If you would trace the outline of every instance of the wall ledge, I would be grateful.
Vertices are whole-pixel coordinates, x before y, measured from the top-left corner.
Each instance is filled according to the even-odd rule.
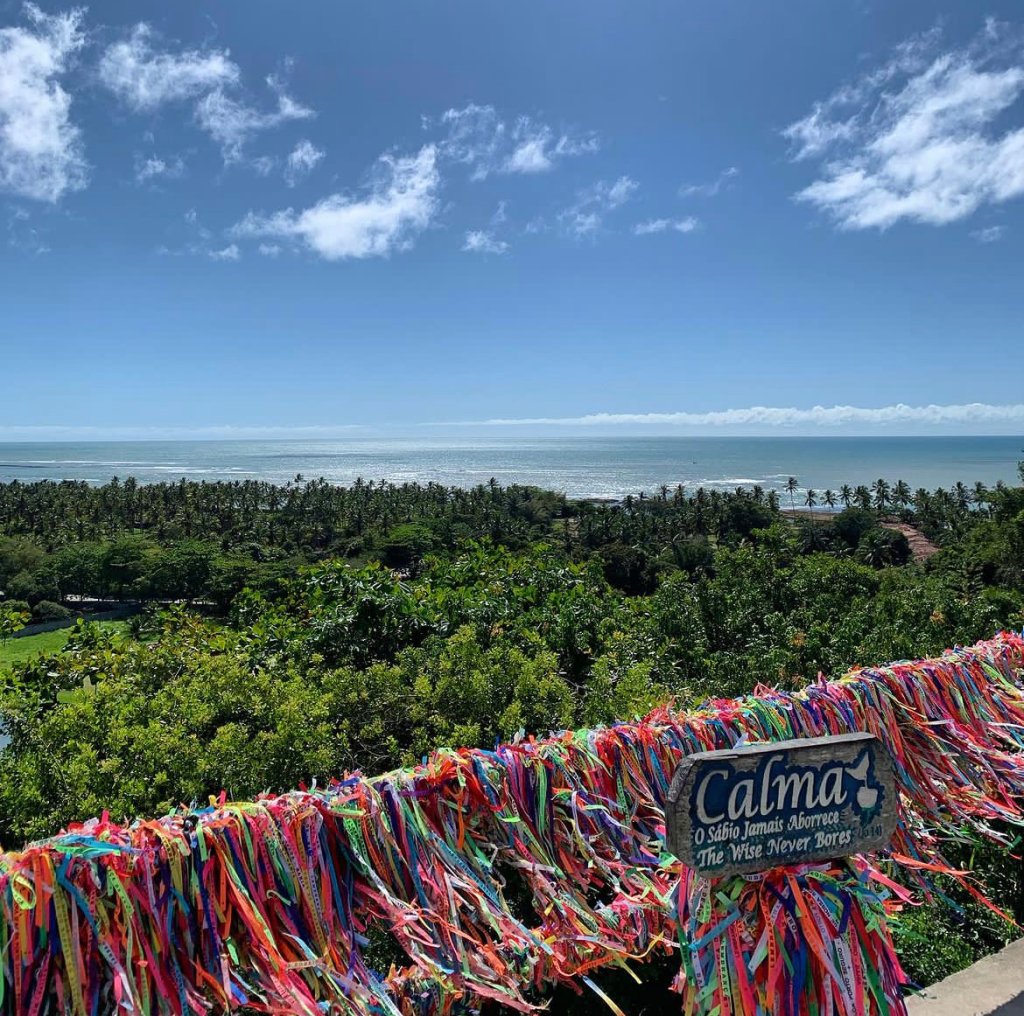
[[[920,997],[910,998],[907,1005],[910,1016],[1024,1016],[1024,938],[1009,945],[999,952],[984,958],[970,967],[927,988]]]

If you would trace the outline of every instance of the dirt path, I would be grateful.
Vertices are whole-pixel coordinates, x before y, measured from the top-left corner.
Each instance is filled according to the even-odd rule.
[[[907,538],[914,560],[918,562],[923,562],[938,552],[939,548],[915,528],[905,523],[893,522],[884,522],[880,524],[885,528],[902,533]]]

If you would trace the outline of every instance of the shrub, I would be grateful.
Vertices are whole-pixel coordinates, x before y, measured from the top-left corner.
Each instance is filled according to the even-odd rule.
[[[653,592],[657,585],[657,564],[643,548],[618,541],[601,548],[599,555],[606,581],[615,588],[629,595],[644,595]]]
[[[11,577],[4,592],[13,599],[27,601],[30,605],[34,605],[43,600],[58,598],[59,592],[53,582],[43,575],[23,571]]]
[[[34,621],[41,622],[68,620],[75,616],[73,611],[55,602],[48,600],[41,600],[33,607],[31,612]]]
[[[860,539],[857,553],[864,563],[877,568],[893,565],[903,565],[910,559],[910,548],[908,540],[903,533],[882,527],[876,527],[867,531]]]
[[[381,561],[390,568],[405,569],[410,567],[435,548],[436,542],[430,529],[423,525],[415,523],[407,523],[393,526],[387,533],[380,546]]]
[[[16,609],[8,603],[0,603],[0,643],[5,642],[24,627],[28,614]]]
[[[832,523],[832,529],[835,534],[852,549],[857,547],[865,533],[877,526],[877,521],[873,512],[860,508],[848,508],[836,515]]]

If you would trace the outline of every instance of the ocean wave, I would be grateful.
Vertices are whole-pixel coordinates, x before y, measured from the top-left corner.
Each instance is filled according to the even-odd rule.
[[[16,463],[2,463],[1,465],[34,466],[41,465],[87,465],[110,466],[137,466],[149,468],[155,465],[149,460],[80,460],[58,459],[47,459],[45,460],[26,460]]]
[[[761,480],[746,478],[705,478],[697,480],[688,480],[682,481],[683,485],[688,487],[697,486],[725,486],[729,487],[761,485],[766,484],[765,480]]]

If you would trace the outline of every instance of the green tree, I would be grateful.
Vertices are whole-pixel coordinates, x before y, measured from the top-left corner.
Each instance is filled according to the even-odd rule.
[[[0,643],[6,643],[11,637],[24,628],[29,618],[29,614],[10,602],[0,602]]]
[[[874,506],[879,511],[884,512],[890,503],[890,486],[886,480],[880,478],[872,484],[871,490],[874,497]]]
[[[195,540],[187,540],[179,542],[157,554],[150,554],[148,574],[140,575],[150,596],[159,599],[193,601],[209,597],[214,574],[217,552],[214,546]]]
[[[848,508],[834,516],[832,527],[835,534],[840,539],[850,548],[856,548],[865,533],[877,526],[876,516],[871,511],[861,508]]]
[[[381,560],[389,567],[400,569],[409,569],[437,547],[437,543],[431,530],[421,523],[404,523],[393,527],[386,534],[381,544]]]
[[[910,548],[905,534],[881,527],[875,527],[865,532],[858,544],[858,555],[865,564],[880,568],[890,565],[900,565],[906,563],[910,556]]]
[[[785,488],[790,497],[791,505],[791,510],[795,511],[795,501],[794,499],[795,493],[798,488],[798,482],[796,478],[791,476],[786,480]]]
[[[44,573],[31,573],[27,571],[22,571],[10,578],[7,583],[5,593],[10,598],[26,601],[33,605],[45,599],[52,599],[57,598],[59,594],[53,581]]]
[[[101,554],[99,580],[103,593],[121,599],[135,595],[142,591],[140,585],[158,563],[161,552],[149,539],[138,536],[120,536],[104,546]]]
[[[989,501],[989,493],[985,484],[979,481],[975,483],[971,493],[971,499],[974,505],[982,509]]]
[[[50,565],[55,582],[63,599],[73,596],[81,597],[98,595],[101,589],[101,576],[103,545],[98,543],[81,542],[63,547],[53,555]]]
[[[0,590],[5,589],[10,580],[15,576],[23,573],[32,574],[40,569],[47,557],[46,553],[34,540],[21,536],[0,537]]]

